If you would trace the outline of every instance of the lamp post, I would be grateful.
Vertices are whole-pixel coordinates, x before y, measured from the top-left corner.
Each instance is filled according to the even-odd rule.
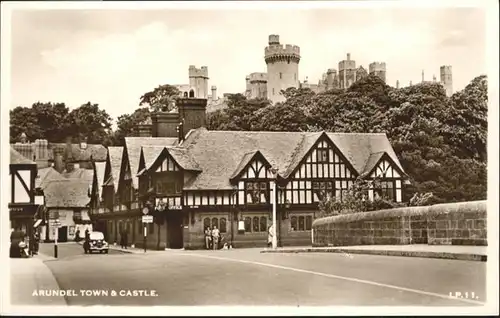
[[[277,192],[277,180],[278,176],[277,169],[274,167],[270,169],[270,170],[272,174],[273,183],[272,192],[273,197],[272,216],[272,229],[273,227],[272,234],[272,248],[275,249],[277,248],[277,216],[276,218],[277,210],[278,199]]]

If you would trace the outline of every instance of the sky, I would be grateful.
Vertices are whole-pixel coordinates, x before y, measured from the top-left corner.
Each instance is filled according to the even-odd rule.
[[[209,86],[216,85],[219,97],[224,93],[236,93],[245,91],[245,75],[254,72],[265,72],[264,51],[270,34],[279,34],[281,43],[300,46],[299,80],[316,83],[328,68],[338,68],[338,63],[349,53],[356,64],[368,69],[368,64],[374,61],[386,62],[387,68],[387,84],[395,86],[398,79],[401,87],[420,82],[423,70],[427,81],[435,75],[439,81],[439,66],[452,65],[454,91],[462,89],[475,77],[486,73],[485,12],[480,9],[468,8],[381,8],[264,9],[255,8],[242,10],[198,9],[130,10],[105,9],[89,10],[13,10],[11,18],[11,106],[30,106],[35,102],[64,102],[72,109],[90,101],[98,104],[114,118],[138,109],[140,96],[161,84],[188,84],[188,65],[208,66]]]

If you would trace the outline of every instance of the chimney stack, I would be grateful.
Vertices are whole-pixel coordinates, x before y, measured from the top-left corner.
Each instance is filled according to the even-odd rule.
[[[350,53],[347,53],[347,61],[350,61]]]
[[[153,135],[153,130],[152,132],[153,127],[151,117],[148,117],[147,119],[137,125],[136,130],[136,135],[139,137],[152,137]]]
[[[396,83],[396,88],[399,89],[399,80],[397,80]]]
[[[177,133],[176,128],[179,122],[179,112],[156,112],[151,115],[152,124],[151,129],[152,137],[178,137]],[[143,127],[145,135],[146,133],[145,127]]]
[[[71,137],[67,137],[66,139],[65,158],[66,170],[67,172],[71,172],[73,169],[73,150],[72,139]]]
[[[206,112],[207,100],[205,99],[189,98],[185,99],[179,99],[177,102],[179,114],[179,119],[183,121],[183,131],[185,135],[192,129],[196,129],[202,127],[206,127]]]

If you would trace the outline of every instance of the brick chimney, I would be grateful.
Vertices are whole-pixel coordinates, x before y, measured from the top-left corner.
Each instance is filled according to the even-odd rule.
[[[67,172],[71,172],[73,170],[74,164],[72,139],[71,137],[67,137],[66,139],[65,156],[65,167]]]
[[[156,112],[151,115],[152,125],[151,129],[152,137],[178,137],[177,134],[176,128],[179,123],[179,113],[175,112]],[[139,130],[140,125],[136,128]]]
[[[37,166],[39,168],[44,168],[49,166],[49,158],[48,141],[44,139],[36,139],[34,143],[34,150]]]
[[[153,128],[152,121],[150,117],[147,118],[147,119],[140,123],[135,127],[136,131],[136,135],[139,137],[152,137],[153,135]]]
[[[183,98],[177,100],[177,106],[179,113],[179,119],[183,121],[183,127],[184,137],[192,129],[196,129],[202,127],[206,127],[206,113],[207,99],[189,98]]]

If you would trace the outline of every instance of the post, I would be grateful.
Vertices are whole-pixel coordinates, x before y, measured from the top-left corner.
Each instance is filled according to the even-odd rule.
[[[277,216],[276,218],[277,206],[278,202],[277,201],[278,198],[277,193],[277,174],[275,174],[275,177],[273,183],[273,209],[272,213],[273,229],[272,244],[272,248],[275,249],[277,248]]]
[[[144,237],[144,253],[146,253],[147,245],[147,223],[143,223],[144,225],[144,233],[143,231]]]
[[[58,239],[58,227],[55,227],[55,236],[54,253],[54,258],[58,258],[58,243],[57,245]]]

